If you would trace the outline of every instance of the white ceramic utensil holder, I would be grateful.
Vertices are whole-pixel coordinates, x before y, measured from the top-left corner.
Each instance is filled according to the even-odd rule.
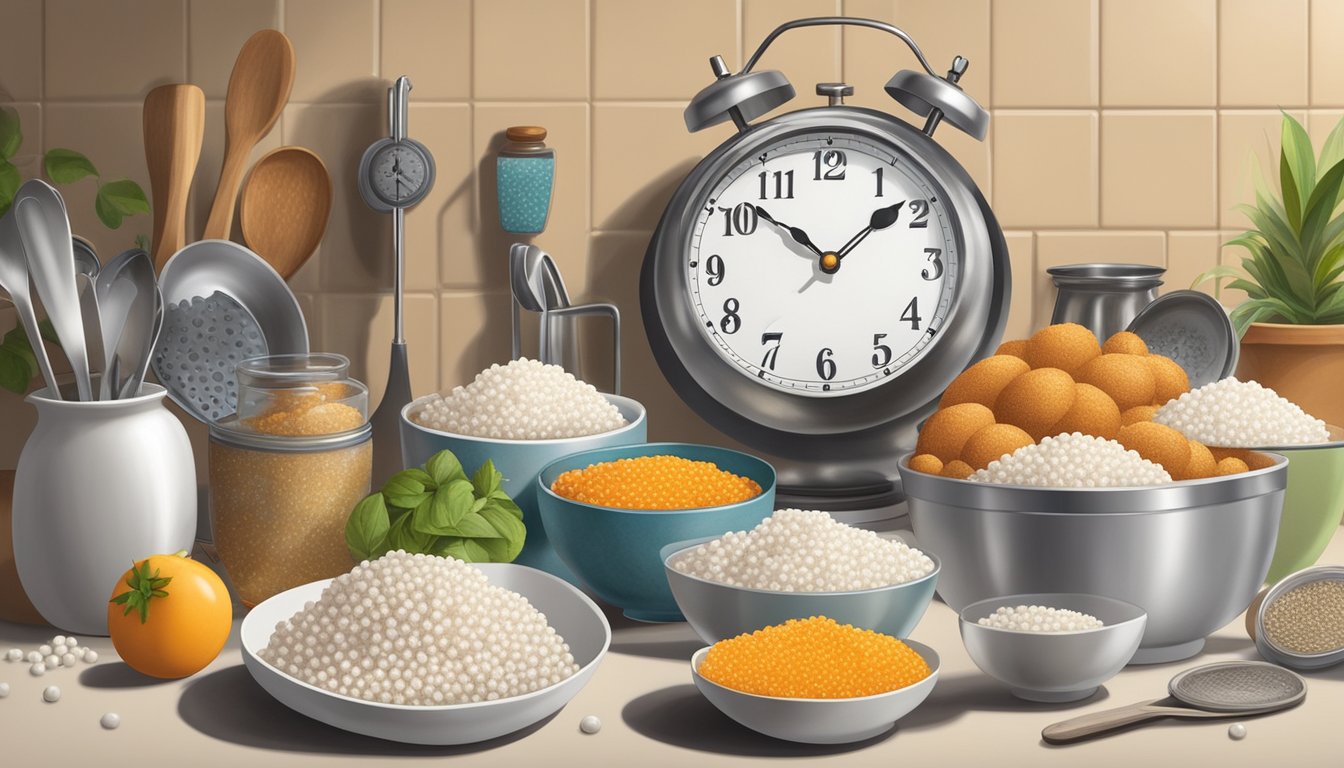
[[[19,458],[13,500],[13,540],[16,567],[25,592],[39,613],[54,626],[81,635],[106,636],[108,602],[121,574],[140,558],[191,549],[196,525],[196,482],[192,448],[182,424],[163,406],[165,390],[158,385],[143,384],[137,397],[119,400],[82,402],[50,400],[45,389],[33,393],[26,399],[37,408],[39,419]]]

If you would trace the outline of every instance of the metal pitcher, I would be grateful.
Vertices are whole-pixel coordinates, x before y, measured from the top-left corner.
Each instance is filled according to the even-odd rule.
[[[1067,265],[1046,269],[1058,291],[1051,320],[1052,324],[1073,322],[1085,326],[1103,341],[1113,334],[1126,329],[1135,316],[1157,296],[1157,288],[1163,284],[1164,267],[1142,265],[1097,263]]]

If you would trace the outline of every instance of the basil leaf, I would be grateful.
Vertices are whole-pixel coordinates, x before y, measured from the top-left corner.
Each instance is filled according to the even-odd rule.
[[[471,485],[467,480],[457,480],[438,488],[436,492],[416,509],[413,524],[416,529],[424,533],[436,535],[459,535],[457,527],[462,519],[471,512],[473,501]]]
[[[60,148],[54,148],[46,152],[44,159],[44,169],[48,177],[56,184],[69,184],[89,176],[99,176],[98,172],[86,156],[72,150]]]
[[[491,505],[482,510],[480,515],[500,534],[499,538],[508,544],[506,554],[497,562],[511,562],[517,557],[524,545],[526,538],[526,528],[522,522],[510,512]]]
[[[358,503],[348,518],[345,529],[345,537],[347,545],[356,561],[372,559],[387,539],[390,523],[387,509],[382,494],[376,492],[366,497]]]
[[[119,229],[125,217],[109,200],[102,195],[101,191],[96,195],[94,203],[95,212],[102,223],[109,229]]]
[[[407,470],[398,473],[388,480],[381,491],[389,505],[406,509],[414,509],[433,494],[433,486],[427,487],[425,480],[433,481],[421,470]]]
[[[492,460],[488,459],[478,468],[471,481],[477,496],[488,497],[500,488],[503,478],[502,474],[496,470]]]
[[[492,495],[490,501],[492,505],[514,516],[518,521],[522,521],[524,517],[523,511],[513,500],[506,495],[501,497]]]
[[[435,481],[437,485],[442,486],[455,480],[467,480],[466,476],[460,462],[450,450],[442,450],[432,456],[428,461],[425,466],[428,475]]]
[[[490,499],[486,498],[476,498],[473,502],[470,511],[473,513],[477,513],[488,504],[490,503]]]
[[[12,163],[0,157],[0,215],[4,214],[11,206],[21,182],[19,171]]]
[[[17,111],[9,107],[0,107],[0,159],[8,160],[17,153],[23,142],[23,137],[21,129],[21,122]]]
[[[469,563],[484,562],[492,562],[493,558],[491,550],[481,545],[483,542],[496,541],[490,539],[478,540],[449,537],[438,548],[435,554],[446,557],[452,557]]]
[[[485,517],[477,513],[470,513],[463,517],[454,528],[453,535],[466,538],[498,538],[500,534]]]
[[[465,540],[479,547],[486,552],[489,558],[488,562],[511,562],[516,556],[516,552],[511,555],[511,544],[503,539],[495,538],[481,539],[469,539]]]
[[[31,370],[20,356],[8,347],[0,346],[0,387],[20,395],[26,392],[31,378]]]
[[[404,515],[390,526],[388,537],[389,551],[402,550],[412,554],[426,553],[434,542],[434,535],[418,532],[412,526],[413,515]]]
[[[151,212],[150,204],[142,188],[135,182],[129,179],[121,179],[104,184],[99,188],[98,197],[106,199],[109,205],[123,215],[147,214]]]

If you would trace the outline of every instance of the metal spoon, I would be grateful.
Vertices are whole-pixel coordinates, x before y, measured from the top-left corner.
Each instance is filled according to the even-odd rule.
[[[14,210],[10,209],[0,220],[0,285],[10,296],[26,334],[51,398],[61,400],[59,388],[41,337],[37,318],[31,301],[29,274],[23,241],[20,235]]]
[[[101,318],[94,280],[88,275],[79,271],[76,276],[80,305],[82,326],[87,347],[90,371],[101,374],[98,394],[96,399],[104,400],[102,380],[107,379],[107,362],[102,339]]]
[[[53,187],[38,179],[32,179],[21,186],[15,199],[14,210],[33,282],[70,362],[80,400],[88,401],[94,398],[80,310],[80,304],[75,279],[76,272],[70,227],[60,195]]]
[[[153,275],[153,263],[146,251],[136,248],[124,252],[109,262],[99,278],[97,285],[103,322],[103,336],[107,357],[107,399],[116,399],[132,395],[138,390],[148,363],[149,352],[156,340],[161,323],[162,299]]]
[[[77,272],[84,274],[95,279],[101,270],[100,263],[93,245],[86,239],[75,234],[72,238],[73,251]]]

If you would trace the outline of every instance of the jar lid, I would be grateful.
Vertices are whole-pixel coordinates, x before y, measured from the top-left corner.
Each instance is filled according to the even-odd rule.
[[[1171,358],[1186,371],[1193,389],[1232,375],[1235,370],[1239,356],[1239,340],[1228,314],[1217,300],[1207,294],[1191,290],[1169,292],[1151,302],[1134,317],[1127,329],[1143,339],[1150,351]]]
[[[356,428],[342,432],[319,435],[292,436],[263,433],[245,429],[239,425],[236,414],[210,424],[209,435],[211,440],[239,448],[286,453],[297,453],[330,451],[358,445],[371,437],[372,425],[368,421]]]
[[[543,127],[539,126],[513,126],[506,129],[506,138],[510,141],[522,143],[535,143],[544,141],[548,134],[547,130]]]
[[[1257,650],[1266,660],[1285,666],[1303,670],[1318,669],[1344,662],[1344,647],[1313,654],[1297,653],[1274,643],[1268,636],[1264,624],[1266,614],[1276,601],[1292,590],[1313,583],[1323,581],[1344,581],[1344,566],[1318,566],[1307,568],[1284,577],[1266,592],[1255,613],[1254,637]]]

